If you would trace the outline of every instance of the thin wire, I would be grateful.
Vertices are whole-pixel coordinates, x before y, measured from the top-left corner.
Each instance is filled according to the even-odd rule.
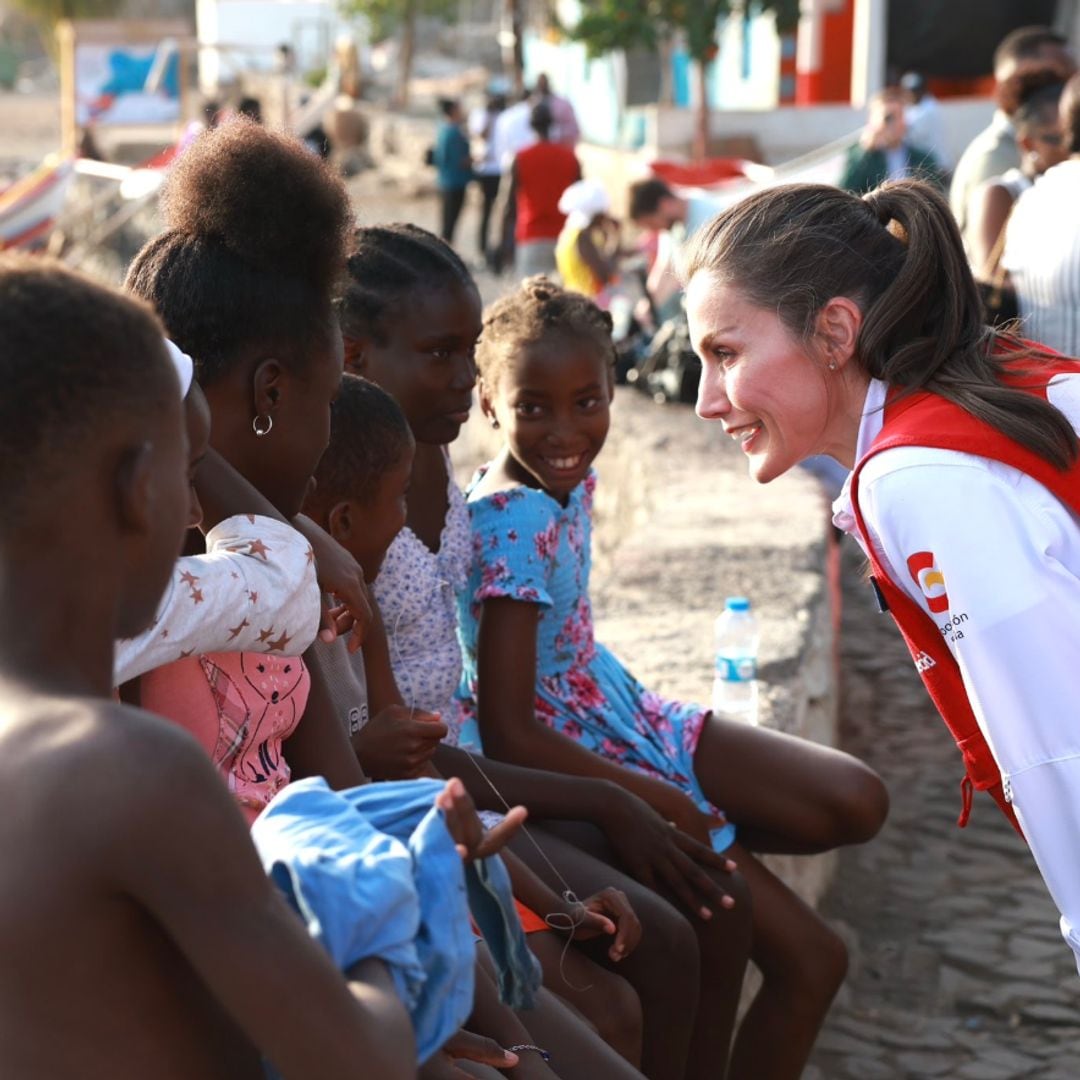
[[[525,825],[521,824],[520,829],[563,888],[562,899],[573,909],[573,913],[561,912],[549,912],[544,917],[544,921],[551,929],[568,934],[560,956],[560,976],[566,985],[577,992],[582,992],[592,989],[592,984],[577,986],[565,974],[565,960],[578,927],[584,923],[587,911],[585,906]],[[416,710],[414,687],[411,673],[407,673],[398,639],[398,634],[404,613],[404,607],[400,607],[396,615],[389,642],[393,657],[395,681],[399,671],[407,675],[409,686],[407,705],[410,720],[414,719]],[[466,751],[466,756],[508,812],[512,809],[505,797],[481,766],[477,755]],[[437,578],[436,591],[442,588],[451,588],[450,582]]]

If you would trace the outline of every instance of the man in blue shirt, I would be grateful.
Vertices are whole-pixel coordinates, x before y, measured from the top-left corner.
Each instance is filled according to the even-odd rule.
[[[452,245],[455,230],[464,202],[467,187],[473,177],[468,138],[463,128],[464,115],[460,103],[453,99],[442,99],[439,104],[444,117],[437,132],[432,161],[437,170],[442,210],[441,238]]]

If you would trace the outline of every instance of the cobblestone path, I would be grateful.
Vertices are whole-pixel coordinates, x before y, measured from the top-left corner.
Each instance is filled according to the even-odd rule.
[[[873,844],[841,853],[838,873],[821,909],[850,942],[852,970],[834,1008],[803,1080],[919,1080],[938,1077],[968,1080],[1078,1080],[1080,1076],[1080,977],[1057,927],[1057,915],[1028,852],[987,796],[977,796],[969,827],[958,830],[960,757],[931,706],[890,616],[878,614],[869,588],[861,579],[861,556],[853,548],[843,553],[844,601],[842,644],[843,746],[879,770],[891,791],[890,821]]]

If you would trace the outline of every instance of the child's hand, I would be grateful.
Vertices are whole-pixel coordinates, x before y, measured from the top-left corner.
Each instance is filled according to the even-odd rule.
[[[447,733],[447,726],[440,721],[438,714],[415,710],[399,705],[392,705],[382,710],[365,725],[353,740],[357,755],[365,774],[376,780],[393,780],[412,779],[427,773],[427,767],[438,745]]]
[[[620,788],[616,797],[606,804],[607,812],[600,823],[610,844],[633,878],[652,888],[664,886],[678,897],[687,908],[706,920],[717,910],[734,907],[734,901],[706,870],[730,873],[736,869],[736,863],[711,849],[705,829],[706,842],[701,841],[668,820],[641,799]],[[699,819],[710,822],[714,820],[700,811],[688,798],[677,793]]]
[[[494,1040],[460,1029],[436,1054],[421,1067],[418,1074],[419,1080],[470,1080],[472,1075],[459,1068],[453,1063],[461,1059],[503,1070],[511,1068],[518,1063],[518,1055],[502,1048]]]
[[[615,936],[608,954],[612,961],[619,961],[632,953],[640,941],[642,930],[641,925],[626,895],[620,890],[608,887],[580,902],[584,909],[584,918],[579,907],[568,905],[567,913],[571,920],[581,920],[572,932],[575,940],[588,940],[602,935]]]
[[[500,824],[490,831],[485,831],[478,817],[472,800],[459,779],[451,778],[436,799],[436,805],[443,811],[447,827],[463,860],[469,862],[495,854],[507,844],[525,821],[527,814],[525,807],[519,806],[510,809]]]
[[[356,652],[361,646],[366,633],[374,618],[362,568],[353,556],[327,533],[304,515],[295,516],[292,523],[311,544],[316,564],[317,578],[321,592],[333,598],[336,603],[324,604],[320,640],[330,642],[352,630],[348,646],[350,652]]]
[[[702,811],[690,798],[677,789],[671,788],[662,806],[657,807],[658,812],[669,820],[670,824],[706,846],[711,846],[710,833],[712,829],[723,827],[726,823],[726,819],[719,815],[712,815]]]

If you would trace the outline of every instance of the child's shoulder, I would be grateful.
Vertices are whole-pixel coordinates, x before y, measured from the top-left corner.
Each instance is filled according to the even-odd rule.
[[[552,517],[560,508],[558,503],[542,489],[531,487],[509,476],[494,463],[479,467],[467,489],[466,496],[470,512],[474,516],[485,513],[503,514],[508,513],[540,513]]]
[[[65,799],[64,791],[85,808],[117,803],[140,791],[147,795],[177,790],[173,785],[199,772],[203,752],[183,730],[154,715],[109,699],[41,696],[0,705],[0,781],[10,793],[17,789],[29,798],[35,793],[54,792],[58,799]]]

